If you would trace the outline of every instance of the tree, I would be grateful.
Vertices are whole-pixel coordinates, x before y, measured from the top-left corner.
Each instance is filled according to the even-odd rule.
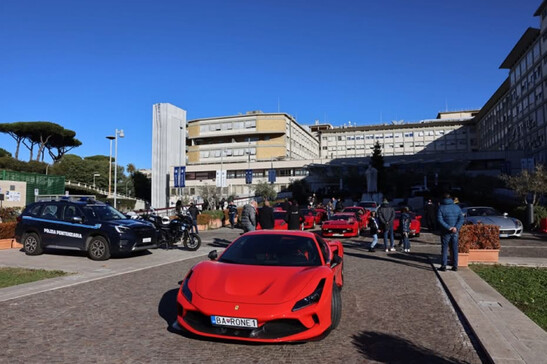
[[[507,187],[515,191],[516,194],[522,199],[524,204],[528,204],[528,196],[531,195],[532,199],[531,204],[536,205],[540,202],[541,198],[547,191],[547,172],[542,164],[538,164],[532,173],[526,170],[522,171],[518,176],[501,175],[500,177],[505,183]]]
[[[24,122],[17,122],[13,123],[4,123],[0,124],[0,132],[5,133],[11,136],[16,142],[16,149],[14,159],[18,159],[19,152],[21,143],[25,138],[29,137],[29,130],[30,128],[28,123]]]
[[[151,201],[151,182],[149,178],[145,175],[139,171],[135,171],[131,176],[134,188],[134,197],[147,201]]]
[[[198,188],[200,192],[200,196],[202,197],[204,201],[208,201],[207,202],[210,207],[215,206],[219,199],[217,195],[217,187],[214,185],[208,185],[206,182],[204,185]]]
[[[255,196],[261,196],[263,199],[268,200],[273,200],[277,197],[277,193],[270,183],[266,182],[260,182],[255,186],[253,187],[255,194]]]
[[[58,161],[67,153],[74,148],[79,146],[83,143],[75,138],[75,132],[67,129],[63,129],[60,133],[52,136],[44,146],[48,151],[49,156],[50,156],[55,164]],[[42,150],[42,161],[43,159],[43,148]]]
[[[371,149],[372,149],[372,154],[370,162],[373,167],[377,170],[378,174],[377,185],[378,183],[378,190],[386,191],[387,186],[386,185],[386,173],[384,165],[384,161],[382,153],[382,148],[379,142],[377,140],[374,145]]]

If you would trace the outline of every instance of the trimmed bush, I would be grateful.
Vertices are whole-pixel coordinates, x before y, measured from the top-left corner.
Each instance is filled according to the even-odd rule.
[[[15,230],[17,223],[15,222],[9,222],[7,223],[0,223],[0,239],[10,239],[14,238],[15,234]]]
[[[197,218],[197,224],[200,225],[208,225],[210,220],[211,220],[211,215],[209,214],[201,213]]]
[[[495,225],[475,224],[466,224],[460,229],[458,241],[458,249],[460,253],[469,253],[469,249],[500,249],[499,227]]]
[[[1,221],[5,223],[8,222],[12,222],[16,221],[16,217],[20,214],[20,208],[10,207],[0,208],[0,217]]]

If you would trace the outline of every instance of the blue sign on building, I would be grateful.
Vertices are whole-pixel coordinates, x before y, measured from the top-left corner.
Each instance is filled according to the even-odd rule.
[[[181,166],[180,168],[179,177],[179,186],[177,187],[185,187],[185,171],[186,167],[185,166]]]
[[[175,166],[174,169],[174,187],[177,188],[179,187],[179,167]]]
[[[268,180],[270,183],[274,183],[276,180],[276,173],[275,169],[270,169],[268,172]]]
[[[251,169],[247,169],[246,172],[245,176],[245,180],[246,184],[252,184],[252,180],[253,174]]]

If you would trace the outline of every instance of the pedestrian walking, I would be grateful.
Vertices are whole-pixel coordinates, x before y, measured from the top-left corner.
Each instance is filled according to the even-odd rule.
[[[377,212],[378,218],[380,222],[380,227],[383,232],[384,246],[386,252],[391,251],[395,251],[394,244],[394,239],[393,224],[395,217],[395,212],[393,208],[389,204],[388,200],[384,199],[381,206],[379,207]],[[389,234],[390,244],[388,248],[388,236]]]
[[[375,247],[378,241],[379,224],[378,222],[377,215],[376,211],[371,211],[371,212],[368,223],[370,229],[370,233],[373,239],[371,244],[369,248],[369,252],[375,252]]]
[[[270,204],[268,200],[265,200],[264,205],[260,211],[258,220],[262,229],[274,229],[275,225],[274,211]]]
[[[332,199],[328,201],[327,206],[327,218],[330,220],[333,214],[335,209],[335,205],[336,201],[334,197],[332,197]]]
[[[234,203],[233,201],[230,201],[228,205],[228,211],[229,221],[232,229],[234,228],[235,224],[235,217],[237,213],[237,207]]]
[[[250,203],[244,205],[243,210],[241,216],[241,222],[243,229],[244,233],[255,230],[257,222],[256,217],[256,201],[252,200]]]
[[[410,242],[409,237],[411,220],[409,212],[409,208],[405,206],[401,210],[399,221],[399,227],[402,239],[403,246],[401,251],[409,253],[410,251]]]
[[[296,200],[293,200],[289,210],[286,215],[286,221],[288,225],[288,230],[300,230],[301,228],[301,218],[299,210],[299,206]]]
[[[192,218],[192,231],[196,233],[197,234],[199,234],[198,230],[197,221],[198,216],[200,213],[199,209],[196,206],[193,202],[190,205],[189,209],[188,207],[188,212]]]
[[[441,264],[440,271],[446,271],[448,256],[448,250],[450,247],[452,254],[452,271],[458,271],[458,234],[464,220],[462,212],[459,206],[455,204],[450,195],[451,194],[446,193],[439,207],[437,215],[437,221],[440,226],[441,232]]]

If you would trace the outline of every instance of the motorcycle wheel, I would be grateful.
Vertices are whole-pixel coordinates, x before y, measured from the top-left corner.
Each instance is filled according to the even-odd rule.
[[[198,250],[201,245],[201,239],[199,235],[194,233],[190,233],[187,239],[184,240],[184,247],[191,251],[195,251]]]

